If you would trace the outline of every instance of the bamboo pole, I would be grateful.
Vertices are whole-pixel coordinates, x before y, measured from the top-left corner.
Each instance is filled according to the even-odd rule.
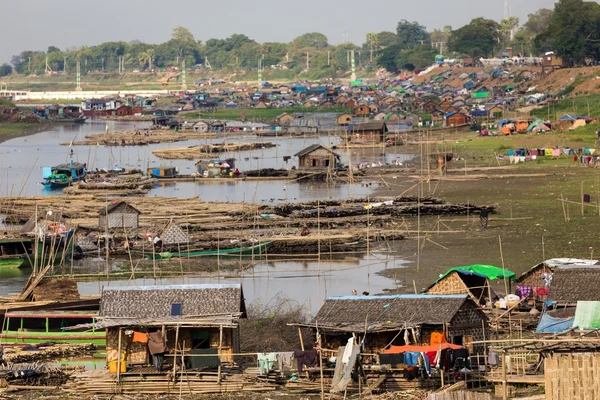
[[[219,342],[218,353],[219,357],[218,376],[218,382],[220,383],[222,378],[221,375],[221,366],[222,362],[221,357],[222,352],[223,332],[223,327],[221,324],[219,327]]]
[[[176,332],[175,337],[174,348],[173,367],[173,380],[175,383],[176,379],[176,374],[177,354],[178,345],[179,333],[179,327],[180,329],[179,323],[176,327]]]
[[[503,349],[502,352],[502,399],[504,400],[508,400],[507,375],[506,354],[506,350]]]
[[[121,379],[121,362],[122,354],[121,356],[122,348],[122,330],[120,327],[118,330],[119,333],[118,338],[118,349],[117,370],[117,383],[120,383]]]

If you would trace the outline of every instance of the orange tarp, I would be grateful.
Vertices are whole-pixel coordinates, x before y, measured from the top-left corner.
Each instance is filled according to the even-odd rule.
[[[455,350],[464,348],[461,346],[448,343],[444,343],[440,345],[426,346],[415,346],[411,345],[399,346],[392,346],[388,349],[382,351],[382,354],[395,354],[407,352],[429,352],[442,350],[449,349]]]

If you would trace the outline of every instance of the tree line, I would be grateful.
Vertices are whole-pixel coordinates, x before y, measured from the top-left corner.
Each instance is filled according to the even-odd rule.
[[[429,32],[420,23],[403,20],[398,23],[395,32],[367,33],[365,42],[360,46],[350,43],[330,45],[326,36],[318,32],[306,33],[288,43],[274,42],[259,43],[243,34],[234,34],[225,39],[197,40],[187,27],[176,27],[169,41],[157,45],[140,42],[108,42],[92,47],[85,46],[62,50],[52,45],[45,51],[24,51],[13,57],[11,65],[0,65],[0,77],[15,72],[21,74],[40,74],[48,71],[72,73],[79,61],[82,73],[163,70],[168,67],[180,67],[185,59],[187,68],[238,69],[276,68],[292,70],[296,75],[305,70],[318,71],[322,76],[335,77],[350,70],[352,50],[358,67],[367,69],[384,68],[393,72],[423,68],[433,64],[436,54],[442,54],[447,58],[471,57],[475,58],[498,56],[505,47],[511,47],[516,56],[538,56],[547,51],[552,51],[574,65],[597,61],[600,42],[600,7],[599,3],[580,0],[559,0],[553,10],[541,9],[529,15],[527,21],[521,26],[518,18],[513,17],[497,22],[489,19],[475,18],[468,24],[456,29],[449,26]]]

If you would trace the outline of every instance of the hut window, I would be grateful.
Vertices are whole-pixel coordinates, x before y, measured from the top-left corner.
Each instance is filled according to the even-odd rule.
[[[330,160],[325,160],[324,163],[325,163],[325,167],[329,167],[330,165]]]
[[[317,166],[317,161],[318,160],[314,159],[312,161],[312,166],[315,167]]]
[[[182,310],[182,303],[173,303],[171,306],[171,316],[181,316]]]

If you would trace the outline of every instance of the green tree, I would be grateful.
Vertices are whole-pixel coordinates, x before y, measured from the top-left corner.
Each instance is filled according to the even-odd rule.
[[[422,45],[430,43],[431,39],[429,33],[427,32],[425,27],[421,25],[417,22],[410,22],[406,20],[401,20],[397,26],[397,31],[398,43],[404,48],[412,46]]]
[[[536,45],[541,46],[542,44],[553,45],[555,52],[565,60],[574,63],[583,63],[586,57],[598,58],[600,47],[600,5],[595,2],[585,2],[581,0],[558,0],[547,31],[541,34],[536,37]]]
[[[528,15],[528,19],[523,26],[526,31],[531,34],[535,36],[543,33],[547,31],[553,14],[553,10],[547,9],[541,9],[536,12]]]
[[[519,18],[515,16],[511,16],[511,17],[501,20],[500,25],[501,43],[505,46],[513,39],[515,30],[519,24]]]
[[[488,20],[483,18],[475,18],[468,24],[452,32],[448,42],[449,48],[453,51],[463,54],[469,55],[473,57],[489,57],[498,46],[500,35],[500,27],[498,23],[492,20]]]
[[[383,48],[386,47],[393,45],[398,43],[398,37],[395,33],[387,31],[384,31],[377,34],[379,46]]]
[[[172,34],[172,38],[175,42],[184,43],[182,44],[192,45],[196,44],[196,40],[191,32],[188,28],[182,26],[178,26],[173,29]]]
[[[323,49],[328,47],[328,38],[324,34],[316,32],[310,32],[312,33],[307,33],[295,38],[290,44],[290,46],[296,49],[311,48],[319,49]]]
[[[0,77],[2,77],[10,75],[12,73],[12,69],[11,65],[5,63],[1,65],[0,66]]]

